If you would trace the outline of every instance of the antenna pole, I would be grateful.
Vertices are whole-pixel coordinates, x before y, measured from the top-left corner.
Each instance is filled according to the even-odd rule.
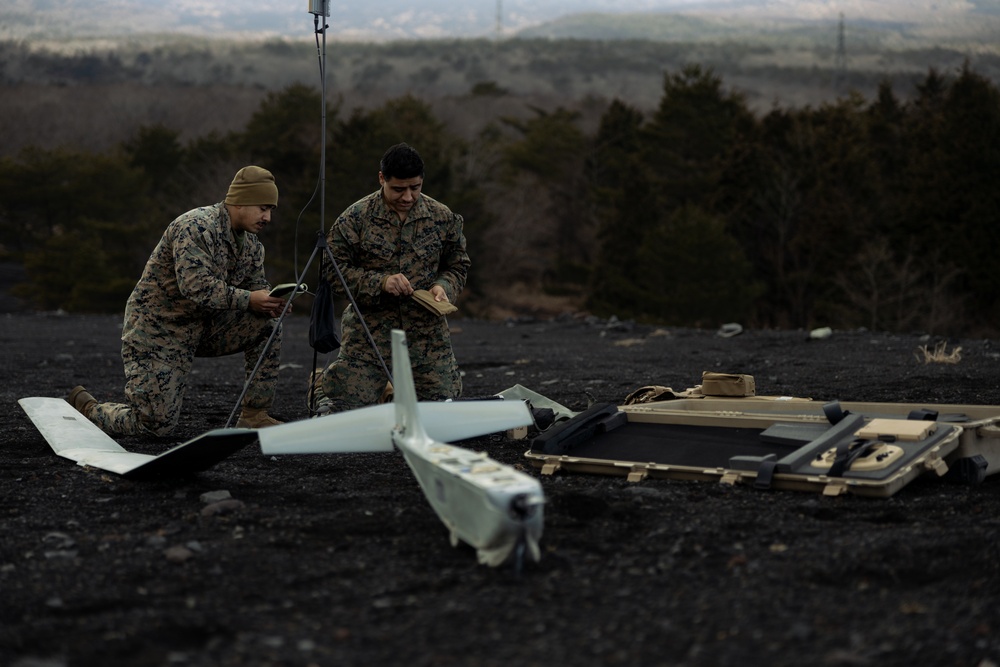
[[[309,12],[314,15],[314,24],[316,32],[322,35],[322,44],[320,56],[321,92],[321,132],[320,149],[321,153],[320,168],[320,232],[325,233],[325,213],[326,149],[327,100],[326,87],[327,80],[326,69],[327,54],[326,49],[327,24],[325,19],[330,15],[329,0],[309,0]],[[323,26],[319,29],[319,24],[322,19]]]

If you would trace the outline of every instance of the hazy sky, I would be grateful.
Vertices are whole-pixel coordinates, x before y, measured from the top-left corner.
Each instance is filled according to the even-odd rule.
[[[329,35],[335,38],[472,37],[495,34],[499,7],[503,32],[507,34],[572,13],[605,12],[691,11],[729,16],[814,19],[835,19],[842,13],[854,20],[928,21],[967,14],[978,6],[998,10],[1000,0],[498,0],[452,0],[423,0],[419,3],[402,0],[381,0],[361,3],[354,0],[330,0]],[[209,35],[237,32],[311,36],[312,18],[308,13],[309,0],[2,0],[0,7],[0,37],[14,37],[77,34],[81,36],[143,32],[184,32]]]

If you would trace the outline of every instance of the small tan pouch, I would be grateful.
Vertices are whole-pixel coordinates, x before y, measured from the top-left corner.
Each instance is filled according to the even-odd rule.
[[[919,420],[908,420],[885,418],[874,418],[855,433],[857,437],[873,440],[884,440],[921,441],[933,434],[937,428],[937,424],[931,421]]]
[[[704,371],[702,377],[701,392],[706,396],[755,397],[755,381],[753,375],[737,374],[732,374]]]
[[[444,316],[457,311],[459,309],[448,301],[435,301],[434,296],[427,290],[415,290],[412,295],[415,300],[431,312],[437,315]]]

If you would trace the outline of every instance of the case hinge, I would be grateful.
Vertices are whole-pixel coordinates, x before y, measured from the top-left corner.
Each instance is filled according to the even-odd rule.
[[[720,484],[724,484],[734,486],[740,482],[743,476],[738,472],[732,471],[728,471],[722,475],[719,481]]]
[[[627,477],[627,481],[633,483],[643,481],[648,475],[648,469],[643,465],[633,465]]]
[[[846,484],[839,482],[829,482],[823,489],[823,495],[833,497],[844,494],[847,490]]]
[[[943,459],[936,456],[932,457],[928,457],[924,462],[924,466],[928,471],[932,471],[939,476],[942,476],[946,474],[948,470],[948,466]]]
[[[548,457],[543,462],[540,473],[543,475],[552,475],[561,468],[561,461],[555,457]]]

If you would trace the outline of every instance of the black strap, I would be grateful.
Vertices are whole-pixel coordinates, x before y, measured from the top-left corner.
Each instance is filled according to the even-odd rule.
[[[850,468],[854,461],[868,453],[874,447],[881,442],[877,440],[866,440],[858,438],[840,444],[837,448],[835,459],[828,473],[828,476],[835,477],[842,477]]]
[[[754,484],[755,489],[766,489],[770,488],[773,481],[774,474],[777,466],[777,458],[775,454],[769,454],[763,458],[758,468]]]
[[[557,455],[567,454],[573,447],[592,438],[595,434],[607,431],[621,423],[613,419],[619,411],[615,404],[605,402],[595,404],[586,410],[576,415],[571,419],[556,424],[533,439],[531,449],[536,452],[540,451],[546,454]]]
[[[823,405],[823,411],[829,422],[834,425],[838,424],[842,420],[851,413],[842,409],[839,401],[833,401]]]

